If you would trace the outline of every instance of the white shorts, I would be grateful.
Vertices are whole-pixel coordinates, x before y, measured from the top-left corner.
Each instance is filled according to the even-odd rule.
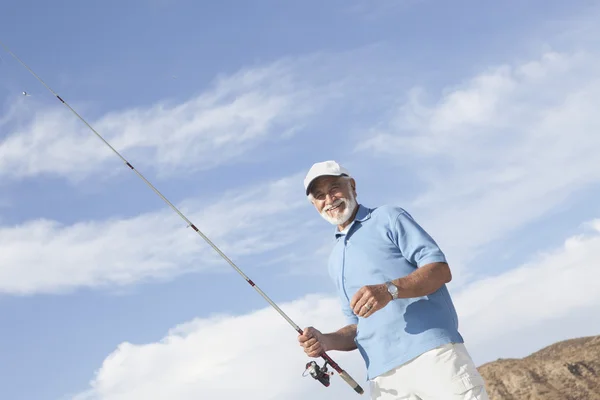
[[[466,348],[463,343],[450,343],[429,351],[394,369],[374,378],[370,382],[371,400],[377,400],[489,400],[483,378],[479,373]]]

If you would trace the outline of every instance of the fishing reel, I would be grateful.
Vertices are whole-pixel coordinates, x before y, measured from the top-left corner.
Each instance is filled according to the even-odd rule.
[[[330,383],[330,378],[333,374],[333,372],[329,372],[327,368],[327,360],[321,368],[315,361],[311,361],[306,364],[306,368],[302,376],[307,376],[307,372],[314,379],[318,381],[326,387],[329,387]]]

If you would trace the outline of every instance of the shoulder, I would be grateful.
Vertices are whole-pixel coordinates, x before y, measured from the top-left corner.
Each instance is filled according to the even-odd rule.
[[[413,231],[418,231],[422,229],[418,223],[410,213],[405,208],[395,205],[391,205],[385,204],[371,209],[371,218],[377,228],[392,232],[394,236],[402,232]]]
[[[375,219],[381,221],[387,221],[393,223],[397,221],[399,217],[404,216],[412,218],[408,212],[403,208],[399,206],[384,204],[371,209],[371,216]]]
[[[395,205],[384,204],[376,207],[370,208],[369,213],[368,221],[364,221],[373,229],[384,232],[391,238],[396,237],[399,231],[405,230],[404,225],[412,223],[412,218],[406,210],[402,207]]]

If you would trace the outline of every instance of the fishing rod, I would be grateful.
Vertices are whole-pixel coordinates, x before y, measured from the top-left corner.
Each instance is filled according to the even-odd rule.
[[[26,64],[9,49],[4,43],[0,41],[0,45],[25,68],[44,86],[64,105],[76,116],[107,146],[119,157],[128,168],[134,172],[175,212],[187,223],[187,227],[191,227],[199,235],[234,269],[238,272],[241,277],[263,297],[299,334],[303,334],[303,330],[282,310],[228,257],[176,207],[148,180],[101,135],[63,99],[55,92]],[[346,382],[359,394],[365,393],[360,385],[330,357],[324,351],[321,357],[326,361],[321,368],[315,361],[307,362],[304,376],[308,372],[313,378],[321,383],[327,388],[330,384],[330,377],[333,373],[328,371],[327,364],[329,364],[340,376]]]

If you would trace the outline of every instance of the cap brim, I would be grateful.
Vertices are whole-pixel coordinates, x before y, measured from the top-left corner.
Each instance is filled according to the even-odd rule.
[[[314,182],[319,178],[329,176],[337,176],[335,177],[344,176],[349,176],[349,175],[345,173],[341,173],[339,174],[327,174],[319,175],[315,177],[311,180],[307,186],[306,191],[306,195],[308,196],[310,192]]]

